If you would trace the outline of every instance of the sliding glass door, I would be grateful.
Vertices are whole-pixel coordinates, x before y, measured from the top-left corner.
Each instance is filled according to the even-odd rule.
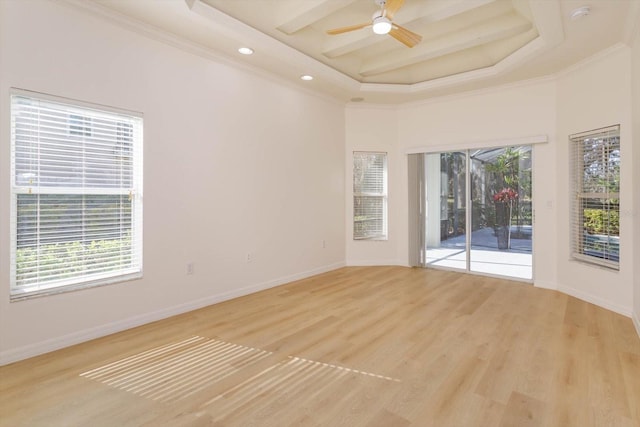
[[[455,269],[525,279],[532,279],[532,239],[533,233],[532,210],[532,153],[531,146],[518,146],[475,150],[424,154],[421,158],[423,162],[421,170],[424,192],[422,199],[424,204],[421,208],[424,213],[423,265]]]
[[[532,279],[532,194],[531,171],[531,146],[514,147],[487,149],[470,151],[472,224],[470,259],[470,271],[502,275],[525,279]]]
[[[468,255],[466,238],[467,174],[467,157],[465,152],[430,153],[425,156],[426,192],[426,263],[438,266],[457,269],[467,269]]]

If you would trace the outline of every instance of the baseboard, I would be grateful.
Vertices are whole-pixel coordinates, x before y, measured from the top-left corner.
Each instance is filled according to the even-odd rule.
[[[218,303],[243,296],[305,278],[337,269],[345,266],[345,262],[339,262],[303,272],[218,294],[159,310],[135,316],[93,328],[84,329],[80,331],[17,348],[0,352],[0,366],[43,354],[139,326]]]
[[[558,285],[557,290],[564,293],[590,303],[594,304],[598,306],[612,311],[627,317],[632,317],[632,307],[622,306],[592,295],[588,294],[584,292],[568,286],[562,285]]]
[[[639,338],[640,338],[640,314],[633,312],[632,315],[632,319],[637,333]]]
[[[558,287],[556,283],[544,281],[534,280],[534,287],[545,289],[554,290],[558,290]]]
[[[410,267],[406,261],[398,260],[353,260],[351,261],[347,261],[346,265],[349,266],[397,266]]]

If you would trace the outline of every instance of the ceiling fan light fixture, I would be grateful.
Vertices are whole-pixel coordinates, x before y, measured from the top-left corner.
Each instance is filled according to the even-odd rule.
[[[387,34],[392,30],[392,25],[391,21],[387,18],[383,16],[377,16],[373,21],[373,33],[381,35]]]

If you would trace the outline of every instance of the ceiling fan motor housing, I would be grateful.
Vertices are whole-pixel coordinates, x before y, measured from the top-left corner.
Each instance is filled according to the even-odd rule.
[[[327,34],[336,35],[359,30],[364,28],[371,27],[374,33],[380,35],[384,35],[388,34],[392,37],[406,46],[412,48],[422,40],[422,36],[413,32],[406,28],[392,22],[394,15],[403,5],[406,0],[373,0],[375,4],[380,7],[372,16],[370,23],[365,23],[327,30]]]
[[[392,28],[392,23],[389,19],[384,16],[378,16],[373,19],[373,23],[372,28],[375,34],[388,34]]]

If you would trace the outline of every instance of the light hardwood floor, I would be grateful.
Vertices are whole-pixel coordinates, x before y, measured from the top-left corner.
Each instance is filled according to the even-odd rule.
[[[640,342],[630,319],[560,293],[508,281],[442,271],[391,267],[351,267],[320,275],[0,368],[0,426],[361,426],[370,427],[439,426],[606,426],[625,427],[640,426]]]

